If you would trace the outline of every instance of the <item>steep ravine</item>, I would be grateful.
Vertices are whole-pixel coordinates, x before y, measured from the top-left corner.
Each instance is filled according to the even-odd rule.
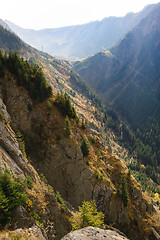
[[[131,176],[128,180],[129,196],[129,202],[127,207],[124,207],[121,198],[117,195],[117,191],[120,179],[122,175],[127,173],[125,165],[110,152],[98,139],[96,145],[90,145],[92,152],[88,158],[90,165],[85,164],[87,159],[83,157],[80,147],[80,140],[84,133],[89,140],[92,136],[88,132],[81,129],[73,122],[72,125],[72,136],[66,137],[64,133],[64,118],[60,112],[54,104],[54,98],[37,104],[33,103],[24,87],[17,87],[14,77],[8,73],[1,81],[1,95],[3,100],[10,115],[7,121],[11,118],[10,124],[15,132],[20,131],[24,134],[26,149],[29,161],[39,173],[43,173],[47,179],[49,184],[57,191],[61,193],[63,198],[76,208],[80,205],[83,200],[90,200],[95,199],[99,210],[102,210],[105,214],[105,223],[112,224],[125,232],[130,239],[153,239],[151,226],[153,222],[151,217],[158,214],[155,209],[149,197],[147,198],[143,195],[138,184]],[[10,168],[7,162],[7,167],[11,169],[14,164],[18,165],[15,171],[23,172],[22,175],[25,175],[25,170],[31,177],[33,174],[33,179],[38,176],[35,171],[26,161],[18,149],[14,152],[13,146],[18,147],[17,142],[9,146],[4,134],[1,146],[9,155],[14,158],[14,163]],[[54,219],[55,229],[57,232],[57,239],[69,230],[69,225],[63,215],[59,213],[55,214],[57,207],[57,203],[52,200],[49,209],[49,219]],[[12,134],[12,139],[10,134],[6,128],[5,123],[1,122],[3,131],[7,134],[6,138],[12,141],[14,136],[13,130],[10,130]],[[102,179],[97,179],[97,174],[102,173]],[[42,215],[47,224],[48,217]],[[96,155],[96,146],[100,154]],[[60,136],[60,139],[57,139],[57,132]],[[59,221],[54,215],[58,216]],[[148,221],[150,217],[151,224]],[[3,109],[5,108],[2,103]]]

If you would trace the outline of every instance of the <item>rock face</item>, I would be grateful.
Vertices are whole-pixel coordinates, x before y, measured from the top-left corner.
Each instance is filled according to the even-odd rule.
[[[64,132],[64,118],[54,104],[49,108],[45,102],[33,104],[25,89],[17,86],[13,77],[8,82],[6,77],[0,86],[3,89],[0,92],[3,98],[5,106],[1,100],[0,105],[1,118],[0,119],[0,164],[3,171],[7,167],[15,177],[21,175],[23,179],[27,175],[31,176],[32,180],[38,175],[34,174],[35,170],[27,161],[20,151],[15,132],[18,131],[22,132],[25,138],[26,151],[30,161],[38,172],[45,175],[49,184],[53,187],[55,191],[59,191],[63,198],[70,204],[77,209],[84,200],[89,201],[94,199],[96,201],[98,210],[105,214],[105,224],[112,223],[127,234],[127,236],[137,240],[145,239],[143,230],[139,231],[139,229],[134,223],[134,215],[137,222],[141,222],[142,214],[145,219],[145,212],[152,213],[153,209],[151,204],[150,207],[147,202],[142,199],[142,194],[138,187],[131,181],[130,186],[130,199],[133,206],[132,211],[133,215],[129,215],[130,209],[123,206],[121,198],[117,195],[116,190],[115,175],[119,180],[124,171],[119,160],[114,157],[111,152],[104,152],[105,161],[101,162],[99,158],[95,158],[95,164],[96,168],[94,171],[87,165],[82,153],[80,146],[80,141],[82,133],[80,129],[76,126],[72,135],[67,138]],[[58,240],[70,230],[71,226],[68,222],[68,218],[65,218],[60,211],[60,207],[55,200],[50,198],[45,217],[43,214],[43,219],[46,223],[47,233],[50,239],[54,239],[54,234]],[[101,166],[101,172],[106,178],[105,182],[96,178],[96,171]],[[23,211],[19,211],[17,216],[25,221],[25,215]],[[135,202],[138,203],[138,208],[135,207]],[[60,139],[56,138],[59,133]],[[102,147],[99,143],[98,148]],[[100,233],[96,232],[93,236]],[[17,224],[21,224],[16,220]],[[51,100],[50,104],[54,103]],[[46,192],[45,197],[47,201]]]
[[[46,175],[48,180],[51,185],[56,187],[57,190],[61,190],[61,195],[75,207],[80,206],[83,200],[90,200],[92,196],[97,197],[97,190],[101,188],[95,184],[94,176],[92,172],[87,168],[83,160],[83,156],[80,148],[76,142],[73,139],[67,138],[60,141],[59,144],[55,144],[50,146],[46,153],[46,160],[42,163],[38,163],[39,169],[43,170],[44,174]]]
[[[6,168],[10,170],[14,176],[20,176],[24,179],[25,177],[24,172],[29,173],[34,176],[34,170],[28,167],[26,160],[22,154],[22,153],[19,148],[19,145],[17,141],[15,132],[13,130],[10,126],[10,117],[2,100],[1,98],[0,101],[0,112],[2,115],[2,119],[0,122],[0,164],[2,171]]]
[[[83,229],[77,230],[68,234],[61,239],[62,240],[95,240],[127,240],[128,238],[124,237],[126,236],[121,235],[115,231],[109,230],[105,230],[97,228],[92,227],[88,227]]]
[[[18,103],[20,99],[16,94],[18,90],[15,86],[9,87],[8,85],[8,89],[12,88],[11,98],[7,98],[8,100],[4,103],[1,97],[3,97],[3,93],[1,87],[0,88],[0,171],[4,172],[6,168],[11,174],[14,179],[21,178],[26,181],[26,177],[30,176],[33,181],[33,185],[35,185],[40,187],[41,194],[44,193],[47,202],[47,206],[43,214],[42,219],[45,223],[44,225],[44,229],[42,229],[36,224],[34,219],[30,216],[25,208],[21,206],[18,206],[12,209],[12,221],[10,225],[11,234],[15,236],[19,234],[23,236],[28,239],[36,239],[41,240],[48,239],[59,239],[70,231],[70,225],[67,220],[62,215],[56,200],[51,194],[51,197],[44,187],[43,191],[43,185],[40,180],[38,174],[32,165],[28,161],[28,160],[22,153],[19,146],[16,135],[15,131],[13,129],[17,130],[19,125],[29,127],[26,121],[27,117],[23,112],[27,112],[23,105],[26,99],[19,104]],[[3,235],[0,231],[0,239],[10,239],[7,230]],[[34,196],[39,190],[34,189]],[[36,195],[33,199],[32,195],[31,199],[36,202]],[[8,101],[12,101],[12,104],[8,103]],[[17,110],[16,105],[20,108]],[[22,117],[19,117],[19,112]],[[11,80],[10,84],[14,82]],[[23,113],[25,115],[23,120]],[[23,97],[26,95],[24,93]]]

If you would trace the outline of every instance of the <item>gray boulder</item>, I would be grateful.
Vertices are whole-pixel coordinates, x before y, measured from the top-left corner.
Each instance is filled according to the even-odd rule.
[[[67,234],[67,235],[62,238],[61,240],[94,240],[113,240],[128,240],[128,238],[122,235],[121,235],[115,231],[109,230],[104,230],[99,228],[89,227],[85,227],[87,228],[80,229]]]

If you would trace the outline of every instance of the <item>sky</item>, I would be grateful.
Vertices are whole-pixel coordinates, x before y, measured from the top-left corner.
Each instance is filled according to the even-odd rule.
[[[27,28],[39,30],[45,28],[54,28],[72,25],[87,23],[91,21],[100,20],[106,17],[113,16],[123,16],[130,12],[137,12],[143,9],[146,5],[160,2],[160,0],[1,0],[0,7],[0,18],[3,20],[8,20],[23,28]]]

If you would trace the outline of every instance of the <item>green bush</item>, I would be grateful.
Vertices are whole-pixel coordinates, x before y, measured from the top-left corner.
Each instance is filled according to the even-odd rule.
[[[27,157],[25,149],[25,144],[22,133],[19,131],[18,131],[16,135],[17,135],[17,140],[19,144],[19,147],[24,157]]]
[[[56,198],[57,202],[58,202],[63,205],[65,205],[65,203],[58,190],[56,193]]]
[[[102,227],[104,223],[104,215],[102,212],[98,212],[97,208],[96,207],[96,202],[94,201],[88,202],[90,201],[83,201],[82,205],[83,206],[79,207],[79,211],[74,214],[70,219],[70,221],[72,225],[72,230],[74,230],[82,228],[89,226],[98,227],[102,228]]]
[[[0,172],[0,226],[3,227],[8,223],[10,222],[11,218],[11,213],[13,208],[20,205],[25,206],[28,199],[28,198],[20,183],[17,182],[13,180],[9,172],[7,171],[6,171],[3,173]]]
[[[27,176],[26,179],[26,183],[28,188],[31,189],[33,188],[33,182],[30,176]]]
[[[90,151],[90,147],[88,142],[86,138],[85,137],[84,135],[82,138],[81,145],[81,149],[84,157],[89,155]]]

